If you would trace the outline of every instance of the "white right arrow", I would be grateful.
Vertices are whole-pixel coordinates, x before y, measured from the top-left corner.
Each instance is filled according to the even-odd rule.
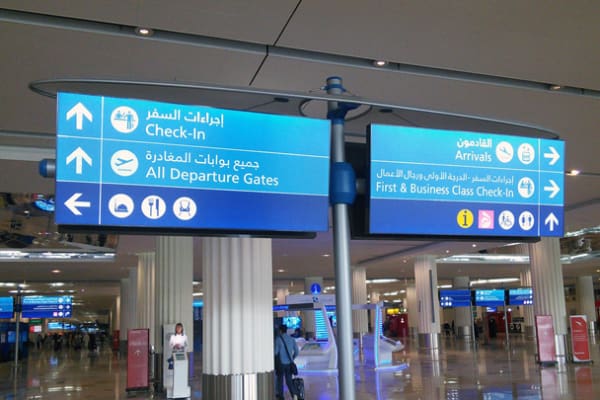
[[[76,118],[76,130],[83,130],[83,117],[85,117],[88,121],[93,122],[93,117],[90,111],[80,102],[79,102],[67,112],[66,116],[66,120],[70,120],[74,115]]]
[[[79,147],[72,152],[72,153],[67,156],[66,163],[68,166],[74,159],[76,162],[76,174],[80,175],[83,171],[83,160],[90,166],[92,166],[92,160],[86,152],[80,147]]]
[[[559,225],[559,221],[557,217],[551,212],[546,218],[544,221],[545,226],[546,225],[549,225],[549,229],[551,232],[555,230],[554,229],[555,225]]]
[[[549,165],[551,166],[555,164],[560,158],[560,154],[557,151],[553,146],[549,146],[549,149],[550,153],[544,153],[544,158],[549,158],[550,160]]]
[[[75,193],[64,203],[67,208],[75,215],[79,216],[82,215],[81,211],[77,208],[79,207],[83,207],[87,208],[91,207],[91,203],[88,201],[78,201],[78,200],[82,195],[82,193]]]
[[[551,199],[555,197],[560,191],[560,187],[558,186],[554,180],[551,179],[549,180],[550,186],[544,186],[544,191],[546,191],[551,192],[549,196]]]

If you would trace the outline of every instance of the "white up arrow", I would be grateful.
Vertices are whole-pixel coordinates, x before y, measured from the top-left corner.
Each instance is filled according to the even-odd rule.
[[[557,151],[553,146],[549,146],[549,153],[544,153],[544,158],[549,158],[550,160],[549,165],[551,166],[555,164],[560,159],[560,155]]]
[[[78,200],[82,195],[82,193],[75,193],[64,203],[67,208],[75,215],[79,216],[82,215],[81,211],[77,208],[79,207],[83,207],[87,208],[91,207],[91,203],[88,201],[78,201]]]
[[[546,218],[544,221],[544,224],[549,226],[549,229],[551,232],[554,231],[555,225],[559,225],[559,221],[557,217],[551,212]]]
[[[93,122],[93,117],[89,110],[80,102],[79,102],[67,112],[66,116],[66,120],[70,120],[74,115],[76,118],[76,130],[83,130],[83,117],[85,117],[88,121]]]
[[[81,175],[83,171],[83,160],[90,166],[92,166],[92,160],[86,152],[80,147],[79,147],[67,156],[66,163],[68,166],[74,159],[76,162],[76,174]]]
[[[549,180],[550,186],[544,186],[544,191],[546,191],[551,192],[549,196],[551,199],[555,197],[560,191],[560,187],[558,186],[554,180],[551,179]]]

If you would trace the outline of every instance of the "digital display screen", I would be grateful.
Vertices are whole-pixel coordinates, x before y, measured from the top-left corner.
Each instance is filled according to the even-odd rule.
[[[14,312],[14,302],[13,297],[0,297],[0,318],[3,319],[9,319],[13,318]]]
[[[523,288],[512,288],[508,289],[508,305],[533,305],[533,291],[531,287],[527,287]]]
[[[369,199],[368,230],[370,234],[379,235],[490,237],[507,237],[522,238],[547,236],[562,237],[564,228],[563,218],[564,174],[564,142],[555,140],[472,132],[430,129],[418,127],[394,126],[371,124],[368,131],[369,163]]]
[[[174,230],[207,231],[223,234],[241,232],[280,232],[292,234],[327,231],[329,227],[330,120],[267,114],[151,101],[65,93],[58,93],[56,181],[56,225],[75,227],[80,226],[112,227],[139,233]]]
[[[445,308],[460,307],[467,307],[471,306],[471,291],[468,289],[439,289],[440,306]]]
[[[293,329],[293,330],[301,328],[301,325],[302,321],[300,317],[292,316],[288,316],[290,317],[283,317],[282,322],[283,324],[287,326],[288,329]]]
[[[22,316],[25,318],[70,318],[72,315],[72,296],[24,296],[22,299]]]
[[[489,290],[483,289],[475,289],[475,306],[491,307],[504,306],[505,302],[505,289],[493,289]]]

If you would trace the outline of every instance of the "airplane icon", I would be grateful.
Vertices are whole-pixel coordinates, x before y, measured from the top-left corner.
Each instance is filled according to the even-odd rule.
[[[130,159],[117,158],[116,163],[115,161],[115,166],[119,167],[123,165],[131,162],[135,160],[133,159],[134,158]]]

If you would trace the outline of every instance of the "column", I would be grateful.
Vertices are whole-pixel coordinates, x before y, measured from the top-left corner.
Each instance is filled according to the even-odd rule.
[[[472,337],[472,324],[471,307],[454,307],[455,316],[454,321],[455,330],[457,337],[465,339],[466,341],[470,341]],[[458,276],[453,278],[453,289],[470,289],[470,278],[467,276]]]
[[[408,316],[409,336],[414,337],[418,336],[419,330],[418,331],[419,323],[419,316],[417,296],[416,287],[413,285],[408,285],[406,291],[406,299],[407,303],[406,305]]]
[[[315,323],[315,313],[311,311],[311,312],[302,312],[303,324],[305,327],[305,333],[306,337],[310,338],[315,337],[316,332]],[[323,285],[323,277],[305,277],[304,292],[307,295],[312,295],[311,286],[314,284],[318,284],[322,289]]]
[[[116,296],[115,300],[111,309],[111,319],[110,323],[111,329],[111,334],[116,330],[120,330],[120,314],[121,296]]]
[[[372,304],[377,304],[380,300],[380,292],[376,291],[372,291],[370,294],[370,298],[369,302]],[[376,334],[375,320],[375,316],[376,310],[372,309],[370,313],[370,321],[371,331]]]
[[[273,372],[274,368],[272,302],[272,260],[271,239],[235,238],[204,238],[202,242],[202,259],[204,292],[203,369],[203,398],[224,400],[269,399],[273,398],[274,387]]]
[[[286,286],[285,288],[277,288],[276,291],[276,304],[280,305],[286,303],[286,298],[289,294],[289,290]]]
[[[170,377],[167,360],[171,353],[170,349],[163,349],[163,337],[173,331],[164,332],[163,327],[167,326],[174,331],[174,324],[181,322],[184,327],[184,332],[188,338],[188,356],[190,360],[190,372],[193,373],[194,328],[193,321],[193,239],[189,237],[177,237],[161,236],[156,238],[155,267],[155,317],[154,342],[158,360],[160,366],[157,375],[163,377],[163,387],[165,387]]]
[[[552,315],[555,333],[556,353],[557,359],[559,363],[564,365],[566,362],[566,344],[565,339],[567,332],[567,321],[562,270],[560,260],[560,244],[558,238],[542,238],[539,242],[535,243],[529,244],[532,283],[534,298],[534,311],[535,315]]]
[[[588,327],[590,336],[594,336],[595,332],[596,319],[595,304],[595,300],[593,280],[593,276],[578,276],[576,283],[577,313],[580,315],[587,315]]]
[[[155,252],[146,252],[138,254],[137,281],[137,328],[145,328],[150,329],[150,347],[155,345],[155,292]]]
[[[534,306],[530,305],[522,305],[524,320],[524,327],[525,337],[528,339],[535,339],[535,325],[534,310]],[[521,281],[521,285],[525,287],[532,287],[531,268],[527,267],[525,271],[522,271],[520,275]]]
[[[417,299],[419,345],[431,351],[432,356],[436,357],[439,352],[439,343],[440,325],[439,306],[437,300],[437,267],[435,261],[435,257],[430,255],[425,255],[416,257],[414,266],[415,272],[415,282]]]
[[[128,278],[121,279],[121,286],[120,295],[121,299],[120,326],[120,352],[125,354],[127,350],[127,336],[128,330],[136,328],[137,283],[137,268],[130,268]]]
[[[352,267],[352,304],[359,304],[363,305],[367,303],[367,295],[366,272],[365,267]],[[362,337],[362,335],[368,332],[368,317],[367,310],[354,310],[352,319],[353,325],[353,332],[356,337]]]

